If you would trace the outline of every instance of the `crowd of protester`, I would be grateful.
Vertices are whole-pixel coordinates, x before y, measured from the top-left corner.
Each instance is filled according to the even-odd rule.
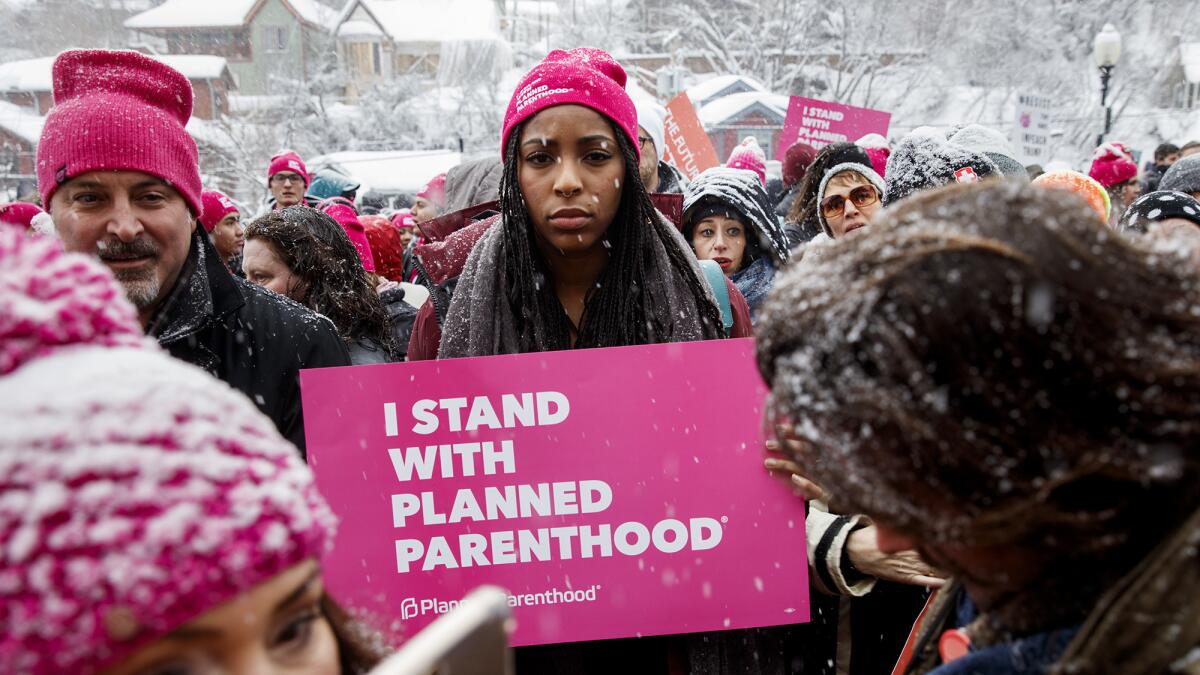
[[[257,215],[202,184],[196,145],[185,129],[191,114],[192,86],[179,72],[132,51],[66,51],[54,61],[54,102],[38,146],[39,206],[17,201],[0,209],[0,536],[0,671],[32,673],[366,672],[394,645],[361,627],[323,590],[319,565],[336,523],[307,469],[298,373],[305,368],[754,337],[773,429],[762,467],[794,487],[808,534],[790,550],[809,561],[813,622],[773,628],[518,648],[517,672],[788,673],[1200,673],[1200,558],[1200,143],[1162,144],[1144,171],[1122,142],[1100,145],[1086,171],[1022,166],[1004,134],[979,125],[917,129],[893,141],[877,135],[818,148],[797,142],[783,155],[783,185],[770,186],[763,150],[749,138],[724,163],[689,179],[664,159],[665,108],[629,97],[625,70],[605,51],[555,51],[524,75],[504,115],[496,154],[431,177],[407,210],[363,214],[354,181],[326,168],[312,174],[298,153],[281,150],[262,173],[267,209]]]

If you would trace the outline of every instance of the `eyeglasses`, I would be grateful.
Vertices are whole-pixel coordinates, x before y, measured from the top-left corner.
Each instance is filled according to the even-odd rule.
[[[849,192],[849,199],[855,207],[860,209],[875,203],[880,199],[877,190],[871,186],[864,185],[855,188]],[[843,217],[847,197],[840,195],[834,195],[825,199],[820,205],[823,216],[827,219],[835,219]]]
[[[640,148],[644,150],[647,144],[653,142],[653,139],[649,137],[639,136],[639,140]]]
[[[300,183],[304,182],[302,177],[296,174],[288,173],[277,173],[271,177],[271,181],[273,184]]]

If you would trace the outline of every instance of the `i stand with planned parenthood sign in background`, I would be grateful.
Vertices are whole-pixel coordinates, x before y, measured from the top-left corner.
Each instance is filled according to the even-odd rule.
[[[322,564],[330,592],[343,603],[402,621],[410,636],[483,583],[506,588],[516,621],[515,646],[803,623],[809,616],[804,512],[801,501],[762,468],[764,387],[756,371],[751,340],[722,341],[571,351],[303,371],[301,378],[309,456],[319,487],[341,519],[334,550]]]
[[[777,149],[777,157],[783,157],[790,146],[797,141],[803,142],[818,150],[828,145],[839,142],[854,142],[866,135],[874,133],[886,137],[890,123],[891,113],[884,111],[841,104],[803,97],[791,96],[786,118]]]

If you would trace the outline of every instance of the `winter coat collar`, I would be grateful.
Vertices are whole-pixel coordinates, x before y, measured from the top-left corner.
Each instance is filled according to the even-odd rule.
[[[151,322],[147,332],[164,346],[195,334],[212,321],[218,321],[240,309],[245,303],[245,298],[208,237],[200,227],[193,234],[191,248],[175,287],[159,312]]]

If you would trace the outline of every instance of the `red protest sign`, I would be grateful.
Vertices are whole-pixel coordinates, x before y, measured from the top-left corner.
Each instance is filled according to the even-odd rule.
[[[665,123],[665,160],[683,172],[688,180],[692,180],[706,169],[714,167],[720,164],[713,146],[698,117],[691,101],[686,93],[681,93],[667,104],[668,114]]]
[[[890,112],[852,106],[794,96],[790,100],[786,119],[777,150],[777,157],[783,157],[788,147],[797,141],[803,141],[817,150],[836,142],[852,142],[870,133],[876,133],[886,137],[890,122]]]

